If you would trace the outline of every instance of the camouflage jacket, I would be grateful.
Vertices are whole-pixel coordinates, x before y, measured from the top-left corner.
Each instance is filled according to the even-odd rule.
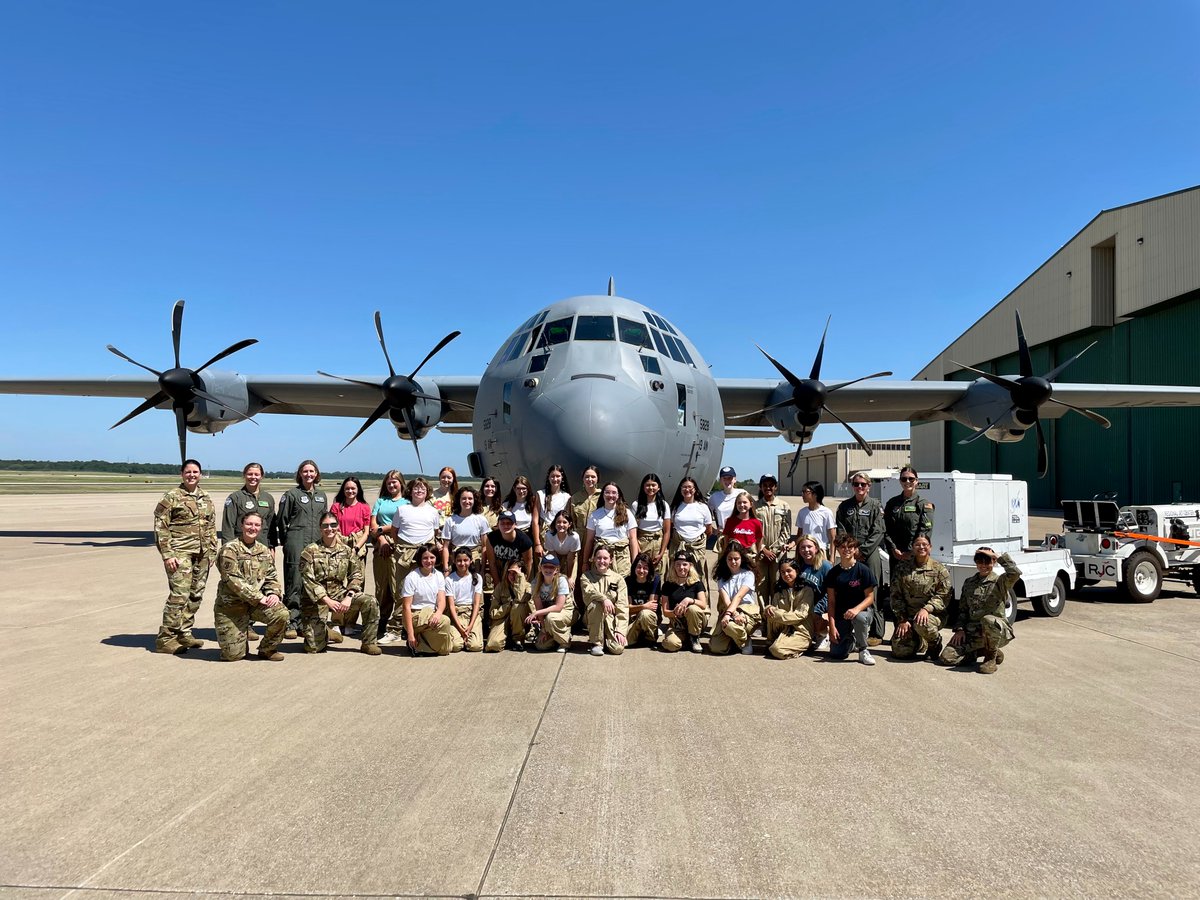
[[[949,571],[943,564],[931,558],[923,565],[913,567],[891,584],[891,607],[897,623],[911,620],[921,608],[925,608],[930,614],[941,617],[952,594],[952,583]]]
[[[301,554],[300,567],[306,599],[315,603],[323,602],[328,596],[339,602],[347,591],[361,592],[365,583],[363,563],[344,540],[338,539],[332,548],[327,548],[321,543],[313,543],[306,547]]]
[[[154,531],[157,548],[165,561],[181,553],[214,553],[218,545],[215,508],[209,495],[200,488],[189,494],[181,485],[166,492],[156,507],[154,515]]]
[[[217,568],[220,575],[216,603],[244,603],[258,605],[265,596],[272,594],[282,597],[283,589],[276,570],[273,552],[264,545],[256,542],[248,546],[240,539],[223,545],[217,556]]]
[[[967,630],[978,627],[984,616],[993,615],[1003,618],[1005,614],[1006,599],[1010,591],[1022,575],[1021,569],[1017,566],[1008,553],[1004,553],[998,560],[1005,570],[1002,576],[994,571],[986,577],[976,574],[969,577],[964,584],[958,607],[957,621],[955,625],[957,629]]]

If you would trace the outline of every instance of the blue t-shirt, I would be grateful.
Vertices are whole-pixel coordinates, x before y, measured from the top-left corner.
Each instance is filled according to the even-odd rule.
[[[402,497],[394,499],[393,498],[379,497],[372,507],[372,513],[378,526],[391,525],[396,512],[402,505],[409,505],[410,501]]]
[[[799,573],[798,579],[812,586],[816,598],[824,597],[825,582],[831,567],[830,562],[822,562],[819,567],[814,567],[805,565]]]

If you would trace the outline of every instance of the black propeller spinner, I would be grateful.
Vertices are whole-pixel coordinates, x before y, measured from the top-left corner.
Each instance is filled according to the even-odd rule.
[[[204,391],[197,373],[244,348],[257,343],[257,339],[248,339],[237,342],[216,355],[195,369],[182,367],[180,361],[181,326],[185,302],[179,299],[172,309],[172,340],[174,352],[174,367],[160,372],[133,359],[112,345],[106,345],[109,351],[130,363],[156,375],[161,389],[112,426],[111,430],[170,399],[175,414],[181,462],[187,458],[186,450],[187,414],[192,410],[195,399],[201,399],[222,409],[243,420],[251,418],[241,412],[227,406],[214,396]]]
[[[807,430],[814,429],[820,422],[822,413],[826,413],[846,428],[868,455],[874,454],[872,448],[858,432],[826,405],[828,395],[852,384],[870,379],[890,376],[893,372],[885,371],[865,376],[829,387],[820,380],[825,342],[830,320],[828,318],[808,379],[800,379],[759,346],[758,348],[792,387],[792,397],[765,408],[736,418],[749,418],[789,406],[797,409],[797,421]],[[788,471],[789,479],[794,473],[800,455],[798,447]]]
[[[350,383],[379,389],[384,399],[342,449],[343,451],[385,414],[398,413],[413,441],[419,467],[423,468],[420,456],[416,430],[412,416],[416,401],[422,399],[445,402],[442,398],[423,393],[414,377],[426,363],[449,343],[462,333],[456,330],[445,336],[407,376],[397,375],[389,355],[383,331],[380,312],[376,310],[374,318],[377,335],[389,369],[389,377],[381,383],[368,382],[335,375],[318,370],[318,374]]]
[[[1092,343],[1066,361],[1042,376],[1033,375],[1031,355],[1023,329],[1019,311],[1015,311],[1019,356],[1020,377],[994,375],[973,367],[950,361],[955,365],[978,375],[1008,391],[1013,404],[1008,411],[1019,423],[1035,426],[1038,444],[1038,465],[1039,477],[1044,477],[1048,470],[1048,459],[1044,434],[1038,415],[1038,408],[1049,402],[1076,412],[1105,428],[1110,428],[1111,422],[1094,411],[1075,406],[1053,398],[1053,382],[1062,372],[1096,344]],[[982,437],[992,426],[988,425],[958,443],[968,444]]]

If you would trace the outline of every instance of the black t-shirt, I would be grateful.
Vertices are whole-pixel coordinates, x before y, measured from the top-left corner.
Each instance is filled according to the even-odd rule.
[[[630,605],[644,605],[652,595],[660,594],[660,576],[654,574],[650,581],[638,583],[636,576],[632,574],[625,579],[628,593],[628,600]]]
[[[679,602],[685,599],[696,599],[704,589],[703,583],[699,581],[692,582],[685,584],[679,584],[670,580],[661,583],[660,595],[668,600],[669,608],[674,609]]]
[[[859,605],[865,598],[867,589],[876,587],[877,582],[870,569],[861,562],[857,562],[848,569],[835,564],[825,577],[825,590],[833,589],[837,619],[841,620],[845,611]]]
[[[529,536],[519,531],[514,530],[514,538],[511,542],[504,539],[499,529],[494,529],[488,534],[488,539],[497,563],[498,571],[502,574],[509,564],[513,561],[522,562],[526,552],[532,550],[533,542]]]

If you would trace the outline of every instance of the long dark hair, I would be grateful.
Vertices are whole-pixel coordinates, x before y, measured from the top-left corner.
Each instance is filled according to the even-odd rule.
[[[684,503],[681,490],[683,484],[688,483],[693,485],[695,492],[695,497],[694,502],[705,503],[707,499],[696,480],[690,476],[686,476],[680,480],[672,502],[672,510],[677,510],[680,505]]]
[[[562,478],[559,490],[569,496],[571,491],[565,470],[562,465],[553,464],[547,469],[543,492],[547,498],[547,503],[549,503],[549,498],[551,495],[551,487],[549,478],[550,474],[556,471],[561,474]]]
[[[346,484],[351,483],[355,484],[358,490],[357,502],[361,503],[365,503],[365,496],[363,487],[360,480],[357,476],[348,476],[343,481],[335,497],[334,502],[339,504],[344,507],[346,502],[345,491]]]
[[[655,496],[655,506],[660,520],[665,518],[666,510],[666,503],[663,497],[662,479],[655,473],[648,473],[642,479],[637,497],[634,504],[634,510],[635,518],[645,518],[648,508],[648,501],[645,490],[645,486],[648,481],[653,481],[659,485],[659,489]]]
[[[481,481],[479,490],[477,496],[478,505],[480,506],[479,512],[486,508],[497,514],[502,510],[503,498],[498,480],[494,477],[488,476]],[[488,481],[492,482],[496,489],[490,500],[484,496],[483,491],[484,486]]]
[[[756,575],[756,569],[751,560],[746,549],[739,543],[731,540],[721,555],[715,570],[716,578],[721,579],[729,579],[733,574],[728,564],[728,558],[733,552],[737,552],[742,560],[740,571],[746,571]]]

